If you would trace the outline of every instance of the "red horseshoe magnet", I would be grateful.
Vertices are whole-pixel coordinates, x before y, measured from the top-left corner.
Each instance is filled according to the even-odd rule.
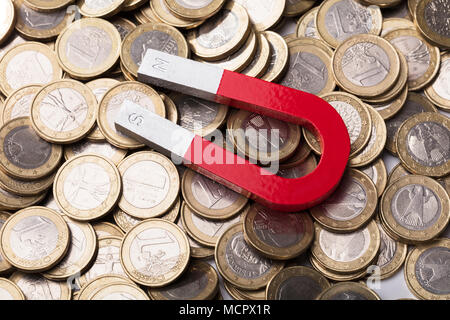
[[[350,150],[350,140],[345,124],[335,109],[322,99],[314,95],[191,60],[149,49],[146,53],[138,72],[138,80],[205,99],[221,103],[306,127],[320,138],[322,154],[319,164],[311,174],[295,179],[288,179],[277,176],[264,169],[181,127],[129,101],[124,102],[115,124],[117,129],[128,135],[149,145],[162,153],[179,156],[188,167],[270,208],[291,212],[302,210],[316,205],[328,197],[336,188],[345,170]]]

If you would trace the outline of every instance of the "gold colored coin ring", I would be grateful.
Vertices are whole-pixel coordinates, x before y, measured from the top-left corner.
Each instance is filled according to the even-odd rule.
[[[370,5],[375,5],[380,7],[381,8],[388,8],[393,7],[398,5],[403,1],[401,0],[355,0],[357,1],[363,3],[361,4]]]
[[[217,273],[213,267],[209,264],[205,262],[199,261],[194,261],[189,264],[188,268],[180,279],[180,281],[191,272],[201,272],[203,277],[204,275],[207,279],[207,284],[200,293],[193,297],[184,298],[184,300],[209,300],[213,299],[216,295],[219,289],[219,278]],[[173,289],[177,287],[177,281],[171,286],[163,288],[148,288],[148,294],[152,300],[170,300],[175,299],[167,297],[164,293]],[[179,299],[183,297],[178,297]]]
[[[198,135],[204,137],[208,136],[216,130],[223,126],[223,125],[227,119],[227,115],[229,109],[227,105],[217,104],[218,109],[219,109],[215,118],[212,122],[207,125],[203,127],[198,129],[194,127],[193,132]],[[182,112],[178,110],[180,104],[180,100],[182,101],[187,98],[192,99],[196,99],[194,98],[183,94],[177,93],[169,93],[169,97],[174,103],[177,109],[178,114],[182,114]],[[180,120],[177,122],[180,122],[181,118]]]
[[[0,258],[1,256],[0,263],[0,274],[4,274],[8,273],[14,269],[12,265],[8,263],[5,259],[2,258],[1,253],[0,254]],[[10,217],[12,215],[8,212],[4,211],[0,211],[0,222],[2,226]],[[1,233],[1,227],[0,229],[0,235]],[[0,286],[1,288],[1,284]]]
[[[55,39],[70,23],[72,23],[75,16],[75,11],[66,10],[65,16],[60,22],[59,24],[50,29],[46,29],[36,28],[31,27],[22,19],[22,15],[18,14],[17,21],[15,26],[15,30],[24,38],[30,40],[37,40],[46,41]],[[15,0],[14,4],[17,12],[20,12],[20,8],[27,5],[25,3],[26,0]]]
[[[288,45],[289,49],[290,47],[294,47],[297,45],[308,45],[322,49],[328,56],[330,60],[330,67],[331,65],[331,59],[333,55],[334,51],[323,41],[319,39],[303,37],[299,37],[301,38],[296,38],[289,41],[286,41]]]
[[[396,249],[394,254],[390,261],[384,265],[380,266],[380,279],[382,280],[390,277],[398,271],[402,266],[405,261],[408,251],[408,247],[407,245],[393,239],[392,240],[396,242]],[[380,233],[384,232],[384,228],[382,226],[380,222],[377,222],[378,228],[379,226]],[[389,235],[385,234],[389,237]]]
[[[14,29],[15,23],[16,25],[17,15],[15,11],[14,4],[11,0],[7,0],[3,2],[7,7],[4,13],[3,13],[6,17],[7,20],[1,23],[8,25],[7,26],[6,30],[0,31],[0,43],[1,44],[8,39]]]
[[[389,101],[400,95],[402,91],[407,87],[408,73],[408,67],[406,59],[403,54],[396,49],[397,55],[399,59],[400,63],[399,75],[397,79],[392,88],[382,95],[368,98],[369,97],[362,97],[362,100],[368,103],[376,103],[374,104],[384,103]]]
[[[12,281],[5,278],[0,278],[0,289],[1,289],[8,292],[14,300],[25,300],[25,297],[23,293],[19,287],[13,282]]]
[[[419,0],[407,0],[407,5],[410,16],[415,20],[416,16],[416,8],[418,4]]]
[[[75,80],[59,80],[42,87],[40,91],[36,95],[33,100],[30,112],[32,127],[41,138],[52,143],[64,144],[76,142],[87,136],[94,126],[95,122],[95,115],[97,103],[95,96],[87,86]],[[58,131],[48,127],[42,119],[41,112],[41,107],[44,103],[45,99],[55,91],[60,89],[64,89],[69,88],[75,91],[82,96],[85,101],[87,108],[85,119],[83,121],[78,127],[68,131]]]
[[[408,175],[412,174],[408,172],[406,168],[404,168],[401,162],[400,162],[393,168],[389,174],[388,179],[388,185],[392,184],[393,182],[402,177]]]
[[[356,273],[365,269],[374,259],[378,253],[380,245],[380,234],[376,224],[372,219],[364,228],[370,236],[370,244],[366,251],[359,258],[352,261],[344,262],[334,260],[328,257],[319,244],[321,231],[325,230],[317,224],[315,224],[315,239],[312,245],[311,250],[312,254],[317,261],[326,268],[333,272],[340,273]],[[364,230],[360,229],[361,233]]]
[[[165,94],[163,93],[159,93],[159,94],[162,99],[164,103],[166,114],[167,119],[177,124],[179,115],[178,116],[178,111],[175,104],[171,98]]]
[[[396,135],[396,145],[397,153],[404,167],[415,174],[436,177],[440,177],[447,176],[450,172],[450,160],[447,159],[443,164],[436,166],[427,166],[418,162],[412,157],[408,147],[408,136],[413,128],[421,123],[433,123],[443,125],[449,135],[450,131],[450,120],[447,116],[434,112],[424,112],[422,113],[416,114],[410,117],[400,126]]]
[[[7,191],[0,187],[0,210],[9,210],[13,211],[31,206],[35,204],[40,202],[46,195],[46,190],[40,194],[31,196],[20,196],[9,193],[5,194]]]
[[[351,232],[361,228],[371,221],[372,218],[375,213],[377,204],[378,196],[376,187],[372,180],[365,174],[358,170],[352,169],[348,169],[345,174],[345,178],[350,178],[355,181],[364,189],[366,196],[366,204],[359,215],[348,220],[338,220],[328,216],[324,211],[325,211],[322,205],[320,205],[310,208],[310,212],[315,221],[320,224],[324,228],[332,232],[338,233]],[[335,192],[340,192],[339,189]]]
[[[58,281],[46,280],[52,282],[52,284],[55,284],[59,286],[60,292],[60,296],[59,300],[70,300],[72,295],[71,294],[71,288],[67,283],[63,281],[57,282]],[[25,295],[24,290],[20,287],[21,283],[20,283],[23,278],[29,275],[27,273],[19,271],[15,271],[9,278],[9,280],[15,283],[21,290],[24,294],[25,296],[25,300],[27,300],[27,296]],[[42,279],[42,280],[46,279],[44,277],[40,275],[35,275],[38,277],[38,281]],[[24,285],[26,285],[25,282]]]
[[[133,227],[138,223],[142,221],[142,220],[131,216],[126,213],[118,208],[115,209],[113,213],[114,220],[121,230],[126,233]],[[178,218],[179,213],[181,205],[181,200],[179,196],[174,205],[165,213],[160,218],[171,222],[175,222]],[[128,220],[130,218],[137,222],[133,223]]]
[[[406,84],[404,88],[401,91],[398,96],[394,97],[395,98],[391,100],[381,104],[375,104],[371,103],[371,106],[375,108],[377,112],[381,115],[384,120],[387,120],[391,118],[400,111],[406,101],[408,94],[408,85]],[[379,109],[379,108],[383,108],[384,109]]]
[[[107,117],[107,113],[109,104],[115,97],[125,91],[135,91],[144,94],[153,102],[154,112],[160,116],[165,117],[165,106],[159,94],[151,87],[139,82],[131,81],[125,81],[114,86],[107,91],[98,105],[97,116],[97,123],[102,133],[109,143],[119,148],[126,149],[135,149],[143,147],[145,145],[130,138],[119,134],[112,128],[109,125]]]
[[[393,30],[382,37],[390,42],[395,39],[399,37],[406,36],[415,37],[420,41],[426,46],[430,56],[430,60],[428,68],[426,72],[422,75],[416,79],[412,80],[408,79],[408,86],[410,91],[415,91],[423,88],[429,84],[435,77],[439,69],[440,63],[440,55],[439,48],[428,43],[422,36],[419,32],[414,29],[408,28],[399,29]]]
[[[131,229],[125,236],[122,242],[120,252],[120,259],[124,269],[128,276],[136,282],[147,287],[160,287],[168,285],[178,279],[184,272],[188,266],[190,253],[190,248],[187,236],[176,224],[165,220],[152,218],[142,221]],[[175,237],[179,244],[180,253],[175,267],[167,272],[161,277],[152,277],[144,274],[138,270],[136,270],[130,256],[131,244],[141,231],[147,230],[152,228],[161,228],[172,234],[172,237]]]
[[[387,172],[383,159],[380,157],[371,164],[367,165],[367,167],[372,166],[374,167],[377,173],[377,179],[378,180],[374,181],[377,191],[378,198],[379,196],[380,198],[382,194],[386,187],[388,178],[387,176]],[[364,171],[365,168],[360,168],[360,171]]]
[[[445,97],[440,96],[436,91],[433,86],[437,79],[438,79],[439,75],[438,75],[434,81],[427,87],[425,88],[424,92],[428,99],[440,108],[444,110],[445,111],[450,111],[450,100]],[[441,63],[440,72],[442,72],[444,63],[445,62],[450,59],[450,53],[446,52],[448,53],[442,54],[441,55]],[[446,73],[450,75],[450,71],[446,71],[448,72]],[[448,81],[447,84],[448,86]]]
[[[311,153],[311,147],[304,141],[300,141],[299,145],[293,155],[279,165],[280,169],[286,169],[293,168],[299,165],[305,161]]]
[[[339,86],[348,92],[359,96],[372,97],[378,96],[385,93],[393,87],[399,76],[400,66],[400,61],[396,49],[389,42],[378,36],[369,34],[363,35],[356,35],[349,38],[339,44],[334,53],[332,59],[332,69],[334,77]],[[347,78],[342,67],[342,61],[347,51],[357,44],[365,44],[369,43],[382,49],[389,59],[389,71],[385,78],[378,84],[370,86],[361,86],[355,84]]]
[[[230,283],[225,280],[224,279],[223,283],[226,290],[234,299],[241,300],[265,300],[265,286],[261,289],[255,290],[247,290],[236,287]]]
[[[248,202],[247,198],[241,195],[238,196],[235,202],[231,205],[227,207],[220,209],[212,209],[205,206],[200,202],[196,198],[194,193],[192,189],[192,182],[195,175],[199,175],[195,171],[188,169],[184,172],[181,183],[181,189],[183,197],[190,209],[200,216],[208,219],[215,220],[221,220],[228,219],[238,214],[245,206]]]
[[[112,69],[118,60],[120,55],[121,42],[121,38],[119,33],[113,24],[103,19],[97,18],[84,18],[74,22],[63,31],[58,37],[56,41],[55,48],[59,64],[63,70],[70,74],[71,77],[82,80],[86,80],[94,78]],[[79,67],[71,63],[66,53],[66,48],[68,40],[75,31],[78,31],[85,27],[91,27],[103,30],[110,37],[112,46],[109,56],[103,62],[100,66],[92,67],[87,69]]]
[[[166,24],[171,26],[176,27],[188,29],[196,28],[205,21],[203,20],[198,20],[194,21],[185,19],[181,19],[173,14],[166,5],[165,0],[154,0],[150,2],[150,6],[156,18],[160,20]]]
[[[328,279],[338,282],[352,281],[357,280],[363,278],[367,275],[367,273],[365,269],[364,270],[353,273],[338,273],[334,271],[328,269],[324,266],[316,259],[315,260],[314,256],[310,255],[309,259],[311,264],[313,268]]]
[[[280,21],[283,17],[283,15],[285,8],[286,2],[285,0],[273,1],[269,2],[276,7],[271,8],[268,14],[263,21],[256,21],[252,18],[251,14],[254,10],[247,8],[248,1],[244,0],[234,0],[234,2],[242,6],[248,13],[250,20],[251,24],[253,25],[253,29],[257,32],[261,32],[272,28],[276,28]],[[265,10],[267,9],[262,9]]]
[[[312,11],[311,7],[313,7],[316,2],[315,0],[300,0],[293,4],[292,4],[288,1],[286,1],[286,5],[283,14],[286,17],[294,17],[302,14],[305,13],[303,16],[307,14],[305,12],[311,9]]]
[[[112,223],[103,221],[99,221],[92,224],[92,226],[98,238],[111,236],[114,237],[123,238],[125,234],[119,227]]]
[[[183,219],[177,219],[176,223],[187,235],[189,241],[191,253],[190,252],[191,258],[199,259],[203,259],[210,258],[214,256],[214,249],[203,245],[195,240],[188,234],[187,234],[186,230],[183,225],[182,220]]]
[[[246,75],[258,78],[263,75],[266,71],[269,65],[270,59],[270,47],[268,41],[262,33],[257,33],[256,35],[258,44],[257,47],[254,59],[245,69],[241,70],[241,74],[242,73]]]
[[[410,20],[405,18],[398,18],[394,17],[396,18],[389,18],[383,19],[382,30],[380,37],[381,36],[382,37],[389,32],[396,29],[409,28],[415,28],[415,27],[414,23]]]
[[[119,282],[121,283],[113,283],[107,284],[103,287],[96,290],[91,296],[89,300],[104,300],[112,294],[125,293],[132,296],[134,300],[150,300],[147,294],[142,289],[137,286],[133,284]]]
[[[262,275],[256,278],[249,279],[243,278],[238,275],[231,270],[226,260],[226,248],[228,243],[235,234],[240,233],[244,234],[242,223],[237,223],[228,228],[218,239],[215,249],[215,262],[220,275],[227,281],[236,287],[249,290],[257,290],[266,286],[272,278],[274,276],[283,269],[285,263],[278,261],[269,261],[272,262],[271,268]]]
[[[299,241],[287,247],[275,246],[269,244],[263,241],[257,234],[254,227],[255,219],[258,214],[258,207],[262,207],[257,204],[253,204],[243,217],[243,222],[244,238],[248,244],[249,244],[261,254],[269,258],[277,260],[286,260],[294,258],[304,252],[311,244],[314,238],[314,224],[309,214],[306,212],[289,213],[289,214],[298,216],[301,221],[303,231],[303,235]],[[288,215],[288,213],[283,213],[279,212],[280,215]],[[285,222],[289,223],[289,220],[285,220]]]
[[[69,247],[70,241],[70,232],[66,223],[62,217],[54,211],[46,207],[32,206],[17,212],[6,221],[2,228],[0,236],[1,248],[1,254],[9,263],[18,269],[27,272],[42,272],[50,269],[59,263],[64,257]],[[28,260],[16,255],[11,247],[10,240],[14,226],[22,220],[34,216],[39,216],[52,221],[58,232],[58,236],[57,243],[54,249],[44,257],[36,260]]]
[[[79,0],[77,4],[80,12],[84,17],[93,18],[107,18],[112,16],[120,12],[126,0],[117,0],[109,1],[108,6],[100,8],[91,8],[86,4],[87,0]]]
[[[215,0],[211,1],[205,6],[197,8],[190,8],[182,6],[178,1],[174,0],[164,0],[167,7],[173,14],[181,19],[192,20],[204,20],[212,16],[218,12],[222,8],[226,1],[224,0]]]
[[[196,241],[201,244],[208,247],[215,247],[219,236],[211,236],[205,233],[197,227],[193,221],[192,216],[196,215],[184,201],[181,206],[181,215],[182,223],[187,234],[193,238]],[[243,208],[243,213],[241,213],[238,220],[242,222],[245,211],[249,209],[249,206]],[[219,221],[215,222],[211,220],[204,219],[213,223],[220,223]],[[225,223],[231,221],[232,221],[237,218],[232,219],[226,221],[222,221]]]
[[[107,274],[108,275],[103,275],[93,279],[88,282],[83,286],[79,292],[78,300],[88,300],[94,292],[98,289],[110,283],[127,283],[132,284],[133,282],[129,279],[125,277],[119,275]]]
[[[119,172],[113,162],[101,156],[92,154],[85,155],[79,155],[66,162],[61,166],[56,175],[54,184],[53,185],[53,194],[56,202],[64,213],[71,218],[77,221],[89,221],[103,217],[113,209],[117,202],[121,193],[122,185]],[[85,163],[91,163],[101,167],[107,173],[110,183],[110,190],[103,202],[94,208],[88,209],[80,209],[75,206],[66,198],[64,190],[66,180],[74,168]]]
[[[138,21],[140,21],[142,25],[143,24],[151,22],[156,23],[161,23],[162,21],[157,17],[152,8],[150,5],[151,4],[149,4],[140,8],[139,12],[140,16],[136,15],[138,14],[135,14]],[[143,20],[142,21],[138,19],[140,18],[137,17],[139,17]]]
[[[365,104],[358,98],[351,94],[339,91],[325,94],[320,97],[330,104],[335,101],[343,102],[352,106],[358,113],[361,119],[361,132],[358,137],[351,145],[351,149],[349,157],[350,158],[354,156],[360,152],[366,145],[370,138],[371,129],[372,125],[372,121],[368,110]],[[321,154],[320,146],[317,139],[315,138],[314,134],[308,131],[303,128],[303,132],[305,139],[310,147],[317,154]]]
[[[33,130],[30,122],[30,118],[26,117],[20,117],[11,120],[4,124],[0,129],[0,144],[3,146],[0,149],[0,169],[4,171],[7,174],[16,179],[27,180],[34,180],[43,178],[55,171],[61,160],[63,152],[61,146],[53,144],[45,143],[50,145],[51,150],[51,154],[43,165],[30,169],[21,167],[10,161],[5,153],[4,143],[6,138],[11,131],[21,127],[27,127],[31,130]]]
[[[269,151],[267,152],[261,151],[251,146],[243,135],[237,135],[233,134],[234,143],[237,150],[249,158],[255,161],[265,162],[266,163],[272,161],[282,161],[288,159],[296,150],[300,142],[301,134],[299,126],[295,125],[291,123],[285,122],[288,130],[289,141],[274,152]],[[251,112],[243,110],[239,110],[235,115],[232,126],[234,131],[242,128],[243,123],[251,114]]]
[[[15,107],[16,103],[20,102],[25,96],[31,95],[35,95],[43,87],[38,85],[30,85],[19,88],[8,96],[3,105],[3,109],[0,113],[0,126],[9,121],[13,119],[12,114]],[[19,116],[26,116],[24,114]],[[17,116],[13,117],[16,118]]]
[[[265,73],[261,77],[261,79],[266,81],[273,82],[277,82],[284,74],[287,70],[289,57],[289,52],[287,44],[285,40],[278,34],[272,31],[266,31],[262,33],[265,36],[269,43],[269,47],[271,47],[271,56],[269,59],[269,64],[268,68]],[[276,48],[280,51],[274,52],[273,48]],[[275,54],[275,60],[273,58]]]
[[[361,167],[369,164],[375,160],[382,152],[386,143],[387,135],[387,130],[386,125],[382,117],[375,109],[368,105],[366,105],[367,109],[368,109],[371,116],[372,123],[372,127],[371,136],[365,148],[348,160],[348,166],[353,167]],[[375,138],[372,138],[372,135],[375,135]],[[371,140],[373,142],[370,146]]]
[[[432,0],[425,0],[423,1],[417,1],[415,19],[416,25],[418,29],[430,42],[435,43],[442,47],[450,48],[450,38],[448,35],[444,35],[440,34],[431,28],[427,22],[425,17],[427,8],[432,2]],[[447,27],[448,29],[448,24]]]
[[[38,42],[32,42],[28,41],[20,44],[7,51],[0,60],[0,90],[8,97],[11,93],[20,88],[14,88],[7,82],[6,75],[6,70],[11,60],[19,54],[23,52],[30,51],[37,52],[43,55],[48,59],[51,64],[53,77],[49,82],[58,80],[62,78],[62,70],[57,62],[57,58],[53,50],[46,45]],[[37,85],[42,85],[47,83],[35,83]],[[32,83],[28,83],[27,85],[34,84]]]
[[[387,229],[389,229],[395,236],[391,238],[396,238],[406,243],[421,243],[431,240],[441,233],[444,230],[450,219],[450,201],[449,196],[444,188],[437,182],[431,178],[423,176],[411,175],[399,178],[386,188],[380,201],[380,216]],[[392,213],[391,204],[393,198],[397,191],[406,186],[412,184],[419,184],[427,188],[431,189],[441,202],[441,212],[439,217],[435,223],[429,227],[423,230],[415,230],[409,229],[397,222]]]
[[[316,31],[317,29],[315,26],[315,21],[319,7],[313,7],[313,8],[300,17],[301,18],[297,21],[296,28],[296,36],[300,38],[301,37],[307,37],[306,34],[306,30],[310,22],[313,21],[314,26]],[[315,0],[311,0],[311,2],[315,2]],[[299,1],[300,4],[303,1]]]
[[[110,160],[116,165],[118,165],[125,157],[127,153],[127,151],[126,150],[114,147],[115,151],[113,155],[109,157],[109,161]],[[71,145],[66,145],[64,148],[64,157],[66,161],[67,161],[79,155],[80,154],[75,154],[73,148],[76,146],[73,144],[69,144]],[[105,143],[105,144],[109,142],[90,142],[88,143],[94,144],[101,143],[101,144]],[[82,154],[87,154],[85,153],[79,153]],[[102,154],[97,154],[100,155]]]
[[[415,296],[421,299],[432,300],[446,300],[450,299],[450,294],[442,294],[442,295],[433,293],[427,290],[421,286],[416,277],[415,267],[421,255],[427,250],[431,248],[440,247],[446,248],[448,251],[450,247],[450,240],[447,238],[440,238],[436,239],[432,242],[418,246],[410,251],[406,259],[404,271],[404,276],[408,287]]]
[[[124,38],[121,47],[120,55],[121,61],[128,72],[137,77],[138,70],[139,66],[137,64],[133,59],[131,55],[131,49],[133,44],[142,34],[156,31],[167,34],[173,39],[174,39],[177,45],[177,55],[184,58],[189,58],[189,47],[182,33],[175,28],[171,26],[161,23],[149,23],[147,24],[143,24],[138,26]]]
[[[126,12],[131,11],[137,9],[141,6],[145,4],[148,1],[146,0],[126,0],[124,4],[121,9],[122,11]]]
[[[41,12],[51,12],[56,11],[65,7],[74,2],[76,0],[24,0],[26,5],[36,11]]]
[[[219,60],[229,56],[238,50],[247,39],[251,31],[250,20],[245,9],[241,6],[233,1],[226,4],[223,8],[229,11],[237,17],[239,22],[239,26],[233,38],[225,44],[216,48],[208,48],[204,47],[198,42],[197,38],[200,31],[196,29],[191,31],[187,34],[187,40],[193,53],[194,53],[205,61],[212,61]],[[152,4],[156,2],[153,0]],[[214,16],[212,19],[216,19]]]
[[[424,110],[424,112],[437,112],[437,110],[434,106],[427,98],[420,94],[412,92],[408,92],[406,100],[407,101],[409,100],[421,106]],[[401,125],[398,125],[400,126],[396,129],[394,137],[390,136],[389,135],[389,131],[388,133],[385,148],[394,155],[397,156],[396,139],[398,131]],[[395,120],[395,117],[394,117],[389,119],[392,120],[390,121]],[[404,107],[406,107],[407,102],[406,101]]]
[[[123,64],[122,61],[120,61],[119,66],[123,76],[124,77],[126,81],[135,82],[137,82],[137,77],[135,77],[130,73],[128,71]]]
[[[235,52],[229,56],[224,59],[213,61],[204,61],[197,57],[194,58],[194,60],[198,61],[221,68],[231,71],[238,72],[242,73],[242,70],[246,68],[251,62],[255,55],[257,47],[257,42],[255,33],[252,30],[245,43]]]
[[[321,39],[322,39],[329,45],[333,48],[337,48],[341,41],[340,41],[333,37],[331,33],[328,31],[325,20],[326,14],[333,5],[343,0],[330,0],[328,1],[324,1],[319,7],[315,21],[316,23],[317,31]],[[377,35],[380,34],[382,26],[382,16],[380,8],[376,6],[369,6],[371,7],[366,7],[372,19],[372,26],[368,33],[369,34]]]
[[[303,39],[297,39],[293,41],[289,42],[288,46],[289,50],[289,56],[291,57],[298,53],[308,53],[317,57],[326,66],[327,72],[327,81],[325,85],[320,92],[315,93],[316,95],[320,95],[332,92],[336,88],[336,83],[333,74],[332,62],[330,54],[331,49],[323,50],[323,47],[318,45],[319,40],[307,38]]]
[[[103,98],[104,93],[112,87],[120,83],[118,80],[109,78],[99,78],[86,83],[86,87],[87,85],[93,92],[96,97],[97,102],[98,104],[101,100],[102,99],[98,99],[97,95],[95,94],[95,90],[105,90],[105,91],[102,96]],[[93,141],[105,141],[106,139],[103,135],[98,127],[98,125],[95,125],[93,129],[91,131],[86,138]]]
[[[140,151],[129,156],[122,160],[117,167],[123,180],[124,180],[124,176],[127,170],[135,164],[140,162],[147,161],[159,164],[159,165],[165,169],[169,177],[169,189],[164,199],[158,204],[150,208],[138,208],[128,201],[123,193],[119,200],[118,205],[121,210],[135,218],[144,219],[159,217],[169,210],[175,203],[178,197],[180,185],[179,175],[175,166],[168,158],[159,153],[151,151]]]
[[[308,278],[314,282],[320,287],[321,291],[323,291],[330,287],[329,281],[321,274],[315,270],[309,267],[299,266],[293,266],[285,268],[278,273],[271,279],[267,285],[266,290],[266,300],[278,300],[277,295],[282,285],[291,278],[300,277],[304,277]]]
[[[338,283],[333,285],[329,288],[320,294],[317,300],[333,300],[333,296],[337,294],[344,293],[348,291],[353,291],[360,295],[364,296],[368,300],[381,300],[379,296],[375,292],[364,285],[360,283],[354,282],[344,282]]]
[[[56,171],[55,171],[49,175],[39,179],[27,181],[23,180],[16,179],[9,176],[4,172],[0,168],[0,187],[5,190],[13,194],[20,196],[39,196],[51,187],[53,183],[54,179],[56,175]]]
[[[96,255],[97,249],[97,238],[95,234],[94,230],[90,224],[86,223],[82,223],[72,220],[66,216],[61,216],[66,222],[70,231],[70,224],[74,224],[77,228],[83,232],[86,242],[86,248],[81,256],[78,257],[78,261],[76,263],[63,267],[60,266],[60,264],[45,272],[43,276],[51,280],[59,280],[66,279],[77,274],[81,274],[89,265]],[[69,250],[67,255],[69,255],[72,249],[71,249],[74,245],[72,240],[69,246]],[[61,260],[64,261],[65,259]]]

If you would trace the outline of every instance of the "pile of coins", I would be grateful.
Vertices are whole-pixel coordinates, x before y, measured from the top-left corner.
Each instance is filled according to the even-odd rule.
[[[449,256],[450,121],[446,112],[450,110],[450,39],[447,0],[402,1],[398,0],[244,0],[150,0],[77,0],[1,0],[0,5],[0,228],[0,299],[155,299],[222,299],[223,292],[236,299],[381,299],[365,282],[375,268],[380,280],[396,275],[401,268],[409,290],[419,299],[450,299]],[[118,132],[113,124],[123,101],[129,100],[214,142],[216,131],[227,132],[224,147],[264,166],[280,166],[277,174],[285,178],[297,178],[312,172],[320,160],[321,148],[318,138],[302,127],[249,112],[137,82],[137,72],[145,53],[149,47],[318,95],[338,111],[348,128],[351,144],[348,168],[337,190],[323,203],[304,212],[282,213],[265,207],[189,169],[174,164],[171,159]],[[400,162],[388,175],[384,158]],[[279,133],[269,137],[259,133],[264,131]]]

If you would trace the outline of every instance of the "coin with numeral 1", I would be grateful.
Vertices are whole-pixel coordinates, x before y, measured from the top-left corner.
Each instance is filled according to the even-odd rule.
[[[119,171],[113,163],[105,158],[97,155],[89,154],[75,157],[63,164],[57,173],[53,187],[53,194],[56,201],[63,212],[73,219],[80,221],[90,221],[101,217],[110,212],[117,202],[121,193],[121,181]]]
[[[13,270],[13,266],[4,259],[0,252],[0,274],[7,273],[12,270]],[[9,213],[5,211],[0,211],[0,231],[7,219],[11,216],[10,213]]]
[[[142,151],[130,155],[119,163],[118,167],[123,183],[123,192],[118,204],[119,208],[135,218],[144,219],[158,217],[162,215],[173,206],[178,197],[180,186],[179,175],[174,164],[166,157],[159,153],[150,151]]]
[[[83,18],[71,24],[58,36],[55,46],[59,64],[73,78],[84,80],[91,79],[100,75],[111,69],[116,63],[120,55],[121,39],[120,34],[113,24],[103,19],[95,18]]]
[[[66,222],[59,214],[49,208],[34,206],[18,211],[9,219],[4,224],[0,235],[1,249],[2,256],[11,264],[18,269],[29,272],[41,272],[52,268],[63,259],[69,247],[70,241],[70,232]]]
[[[13,282],[20,288],[24,295],[26,300],[70,300],[71,296],[71,287],[64,281],[55,281],[47,279],[39,273],[34,274],[22,272],[17,271],[12,274],[9,279]]]
[[[129,277],[138,283],[150,287],[160,287],[168,285],[178,279],[187,268],[190,256],[190,246],[186,234],[177,226],[173,223],[165,220],[155,218],[143,221],[131,229],[125,236],[122,243],[120,253],[121,260],[125,270]]]
[[[182,183],[182,191],[184,199],[191,209],[197,214],[208,219],[221,220],[229,218],[235,215],[244,208],[248,201],[247,198],[210,179],[191,170],[186,170],[183,176]]]
[[[60,280],[68,278],[84,271],[94,257],[97,250],[97,240],[93,227],[88,223],[83,223],[75,221],[65,216],[62,217],[66,222],[69,228],[71,236],[71,242],[67,253],[61,262],[57,265],[44,273],[44,276],[53,280]]]

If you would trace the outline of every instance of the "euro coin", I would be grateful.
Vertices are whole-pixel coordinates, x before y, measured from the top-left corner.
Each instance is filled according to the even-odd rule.
[[[13,282],[9,280],[4,278],[0,278],[0,300],[25,300],[25,297],[23,293],[19,287]]]
[[[26,300],[70,300],[71,296],[71,289],[66,282],[60,282],[47,279],[40,274],[33,274],[21,272],[16,272],[11,275],[10,280],[16,284],[24,294]]]
[[[359,283],[351,282],[345,282],[339,283],[333,285],[322,293],[316,300],[380,300],[380,298],[374,291],[370,289],[365,285]]]

